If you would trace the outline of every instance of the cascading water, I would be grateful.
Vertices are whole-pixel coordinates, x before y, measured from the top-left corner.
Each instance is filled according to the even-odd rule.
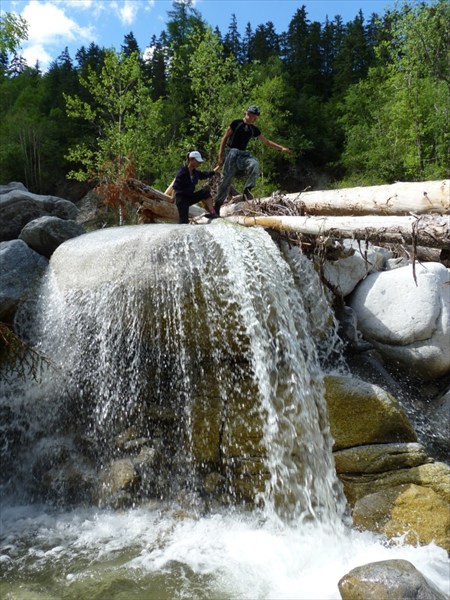
[[[0,564],[5,575],[0,594],[9,598],[151,598],[339,598],[337,582],[352,566],[389,557],[408,558],[442,587],[445,553],[438,548],[389,548],[372,535],[353,532],[345,523],[345,502],[334,470],[319,355],[333,343],[332,315],[308,260],[298,257],[289,265],[267,233],[216,223],[209,227],[155,225],[103,230],[66,242],[53,255],[49,272],[36,298],[20,311],[17,326],[46,360],[42,382],[5,381],[2,385],[2,412],[6,415],[3,490],[8,499],[3,509]]]

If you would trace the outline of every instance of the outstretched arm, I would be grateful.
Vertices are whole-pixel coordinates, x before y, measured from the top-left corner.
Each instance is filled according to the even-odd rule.
[[[283,152],[290,154],[293,152],[290,149],[280,145],[268,139],[262,134],[261,133],[258,137],[258,138],[262,143],[269,147],[274,148],[282,152]]]
[[[222,139],[220,144],[219,151],[218,162],[220,166],[222,166],[224,162],[224,153],[227,141],[231,136],[233,133],[233,131],[230,126],[226,131]]]

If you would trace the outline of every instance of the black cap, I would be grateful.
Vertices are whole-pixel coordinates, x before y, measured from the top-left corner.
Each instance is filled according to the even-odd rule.
[[[254,114],[258,116],[260,115],[260,111],[259,107],[255,105],[251,105],[247,110],[247,112]]]

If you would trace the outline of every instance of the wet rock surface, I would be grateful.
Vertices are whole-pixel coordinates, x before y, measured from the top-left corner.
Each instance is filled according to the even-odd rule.
[[[342,600],[413,600],[445,600],[445,596],[408,561],[404,560],[388,560],[368,564],[357,567],[351,571],[340,580],[338,585]]]

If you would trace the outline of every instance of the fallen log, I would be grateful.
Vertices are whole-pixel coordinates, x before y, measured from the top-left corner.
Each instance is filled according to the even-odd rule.
[[[229,221],[246,226],[258,226],[280,231],[300,233],[306,235],[338,238],[348,238],[369,241],[373,243],[394,243],[406,245],[423,246],[430,248],[450,248],[450,226],[448,217],[427,215],[419,216],[402,216],[398,217],[388,216],[329,217],[297,216],[242,216],[233,215],[225,217]]]
[[[290,201],[296,208],[295,212],[300,215],[308,214],[315,215],[390,215],[427,214],[431,213],[448,214],[450,210],[450,179],[439,181],[413,182],[399,182],[389,185],[362,187],[284,194],[278,194],[282,199]],[[271,198],[262,198],[255,202],[256,207],[259,203],[270,202]],[[276,203],[276,193],[273,199]]]
[[[179,215],[173,197],[147,185],[135,179],[128,179],[127,184],[133,193],[138,195],[140,207],[138,209],[138,217],[140,223],[151,223],[159,220],[167,222],[178,223]],[[189,217],[194,218],[204,214],[205,210],[193,204],[189,210]]]

